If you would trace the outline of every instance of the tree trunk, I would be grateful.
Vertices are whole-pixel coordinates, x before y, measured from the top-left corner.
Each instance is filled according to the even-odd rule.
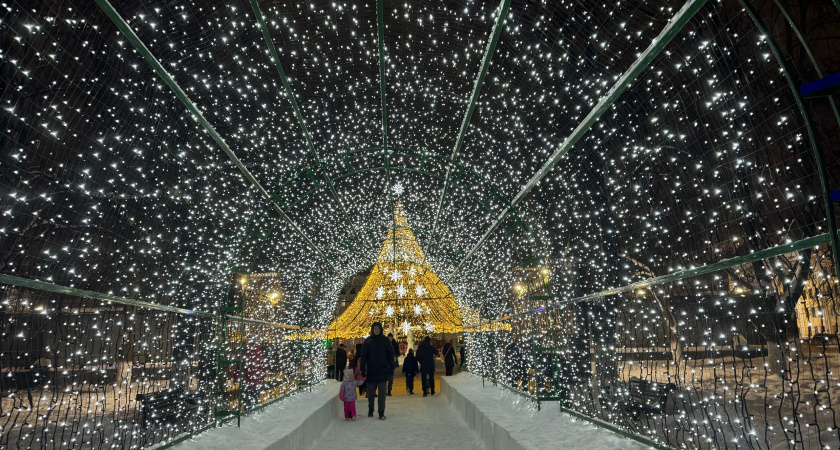
[[[768,352],[766,359],[766,368],[769,375],[777,374],[784,378],[783,373],[787,368],[785,343],[778,340],[769,341],[767,346]]]

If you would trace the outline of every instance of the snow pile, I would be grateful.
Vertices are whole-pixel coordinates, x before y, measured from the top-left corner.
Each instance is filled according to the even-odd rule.
[[[209,430],[191,439],[178,444],[172,447],[177,450],[194,450],[268,449],[305,449],[320,437],[338,415],[341,408],[337,395],[338,391],[338,382],[329,379],[324,384],[314,386],[311,392],[305,391],[271,405],[261,411],[241,417],[241,427],[237,428],[235,419],[222,427]]]
[[[600,450],[617,449],[648,449],[649,447],[615,433],[562,413],[555,403],[543,404],[541,412],[537,410],[536,404],[511,391],[495,387],[488,381],[483,388],[481,379],[471,374],[464,373],[453,377],[442,378],[442,393],[447,397],[449,402],[464,418],[466,422],[479,436],[488,448],[554,449],[563,448],[567,450],[596,448]]]

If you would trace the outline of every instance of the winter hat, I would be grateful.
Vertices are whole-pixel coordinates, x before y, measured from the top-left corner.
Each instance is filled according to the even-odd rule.
[[[430,337],[428,336],[426,336],[423,341],[424,342],[430,342]]]
[[[373,333],[374,327],[378,326],[380,329],[380,335],[383,329],[381,322],[377,321],[371,325],[371,329],[370,334],[373,335],[374,335],[374,331]]]
[[[409,349],[407,353],[407,356],[414,356],[414,351],[413,349]]]
[[[354,369],[349,368],[344,370],[344,381],[354,381]]]

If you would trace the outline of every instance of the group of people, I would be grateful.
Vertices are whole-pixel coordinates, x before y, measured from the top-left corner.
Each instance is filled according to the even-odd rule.
[[[359,387],[359,395],[368,395],[368,417],[373,417],[376,405],[380,421],[386,419],[385,413],[386,397],[392,395],[394,372],[399,365],[398,360],[400,353],[399,345],[390,332],[387,337],[383,335],[383,328],[381,322],[373,322],[370,335],[362,344],[356,344],[356,351],[345,370],[342,363],[347,364],[347,354],[341,343],[335,357],[336,370],[341,368],[339,397],[344,403],[345,420],[355,420],[356,414],[355,402],[357,399],[356,388]],[[427,335],[418,347],[416,354],[413,349],[409,349],[403,362],[402,371],[406,378],[406,390],[409,395],[414,395],[414,379],[419,373],[424,397],[430,394],[435,396],[435,357],[439,357],[442,352],[432,346],[430,339]],[[455,350],[451,343],[447,343],[443,349],[444,361],[447,375],[451,375],[457,360]],[[374,399],[378,399],[377,406]]]

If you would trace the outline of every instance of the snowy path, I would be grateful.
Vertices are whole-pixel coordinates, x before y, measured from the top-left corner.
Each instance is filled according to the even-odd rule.
[[[338,449],[390,449],[399,448],[434,449],[457,448],[461,450],[484,450],[484,446],[448,404],[447,399],[438,393],[434,396],[422,397],[422,393],[414,396],[400,395],[395,395],[387,398],[385,414],[388,420],[381,421],[375,413],[373,418],[367,418],[367,398],[357,400],[357,412],[360,416],[354,421],[336,420],[320,439],[314,443],[311,449],[333,450]]]

